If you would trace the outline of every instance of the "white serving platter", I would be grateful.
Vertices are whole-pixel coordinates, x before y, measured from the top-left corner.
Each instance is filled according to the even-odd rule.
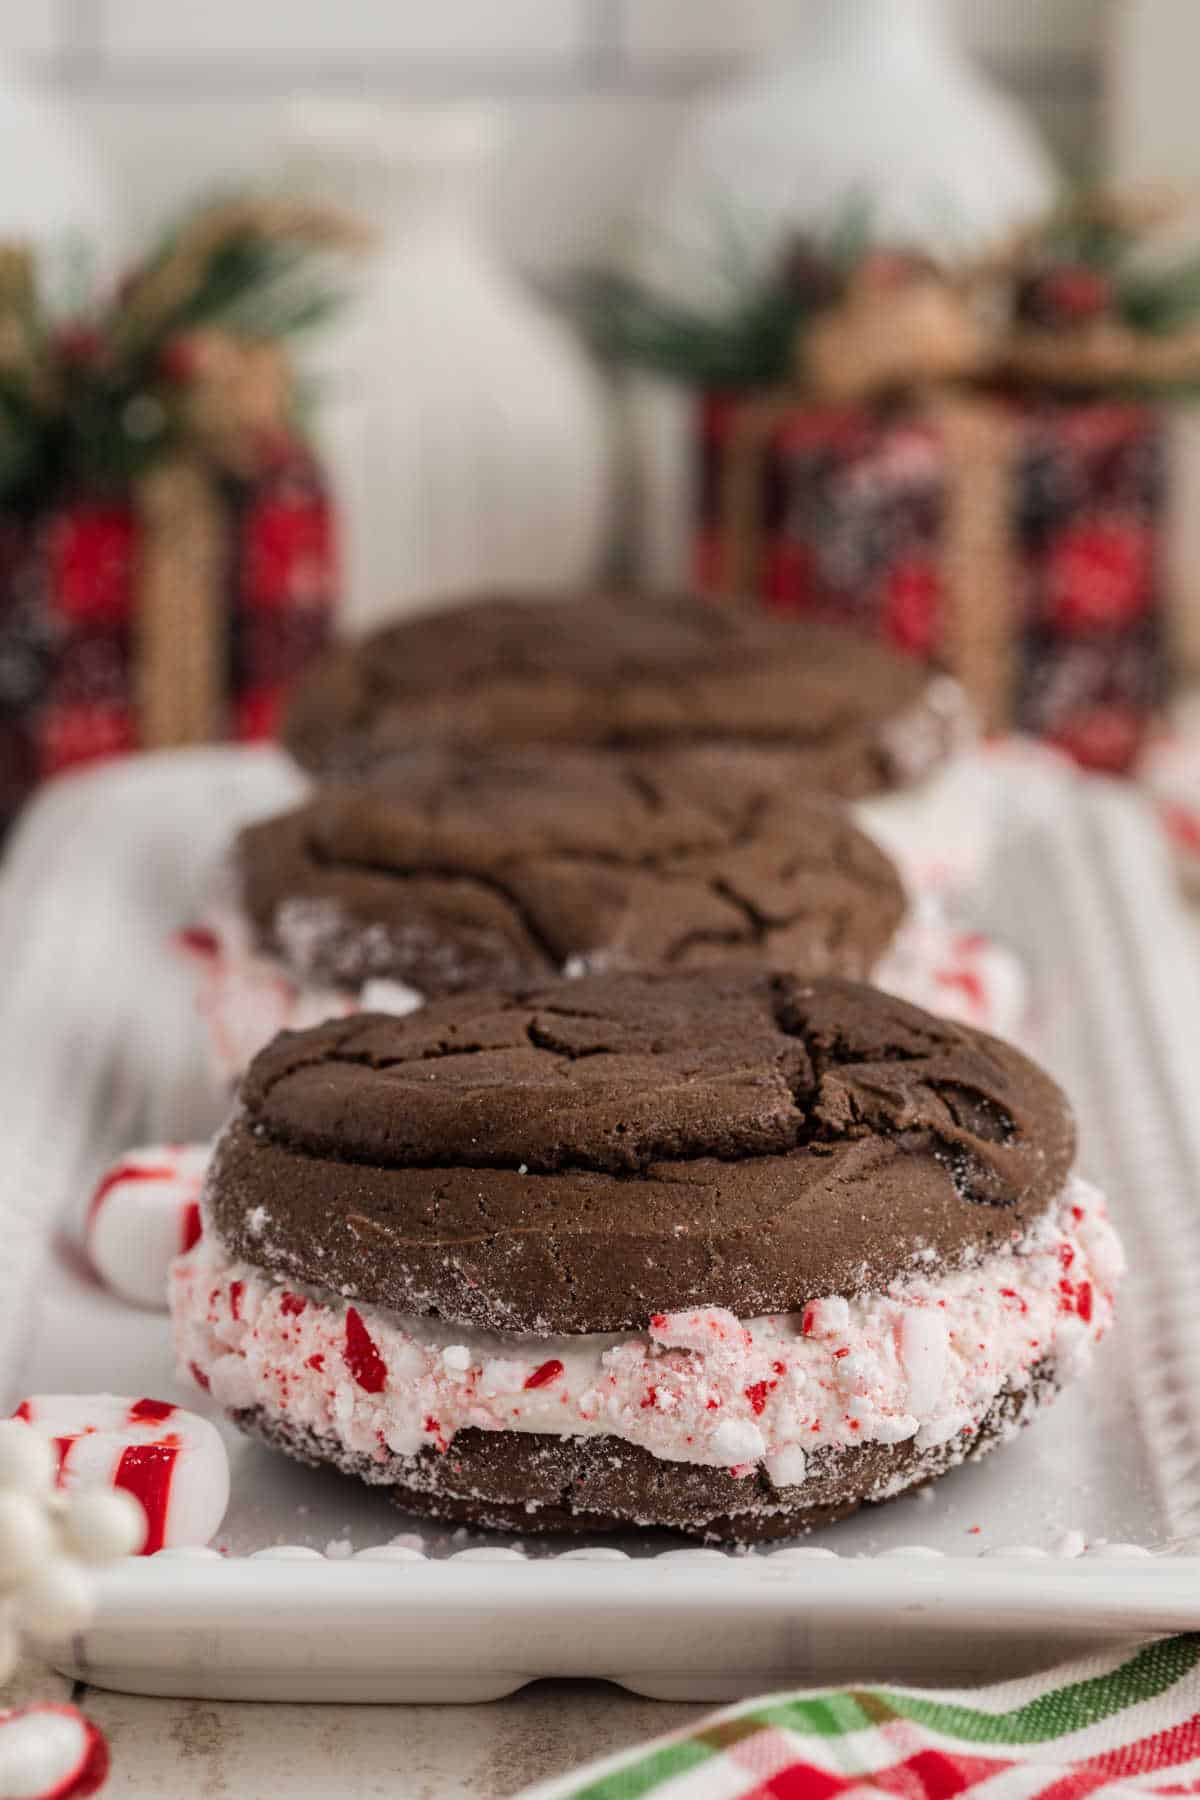
[[[1036,1049],[1067,1085],[1080,1115],[1084,1171],[1106,1186],[1133,1265],[1118,1326],[1086,1380],[1014,1444],[917,1496],[870,1510],[791,1547],[734,1556],[649,1536],[578,1545],[444,1531],[398,1515],[378,1491],[294,1465],[227,1429],[234,1498],[215,1550],[140,1559],[104,1574],[95,1624],[55,1654],[65,1673],[132,1692],[246,1699],[483,1700],[544,1675],[606,1676],[648,1696],[715,1701],[798,1680],[1002,1672],[1030,1662],[1030,1636],[1047,1663],[1084,1641],[1200,1627],[1200,955],[1153,822],[1130,791],[1049,771],[1040,758],[1003,757],[990,776],[1002,814],[1002,853],[973,908],[1028,961],[1036,999]],[[95,1173],[132,1142],[207,1135],[226,1104],[205,1073],[187,976],[166,947],[236,821],[287,803],[300,782],[273,751],[202,750],[135,760],[53,783],[22,823],[0,876],[0,1100],[3,1136],[0,1373],[10,1404],[28,1392],[110,1390],[204,1405],[174,1378],[165,1316],[129,1309],[98,1287],[78,1250],[77,1225]]]

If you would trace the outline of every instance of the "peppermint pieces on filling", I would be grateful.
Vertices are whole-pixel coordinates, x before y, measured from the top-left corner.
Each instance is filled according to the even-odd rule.
[[[742,1478],[762,1467],[776,1487],[799,1487],[820,1450],[869,1443],[897,1445],[913,1439],[918,1451],[974,1434],[1002,1391],[1026,1388],[1035,1368],[1051,1368],[1063,1379],[1080,1372],[1109,1323],[1123,1259],[1098,1192],[1073,1178],[1050,1213],[1026,1239],[961,1270],[915,1275],[879,1293],[814,1296],[801,1311],[744,1321],[716,1306],[653,1314],[645,1332],[550,1338],[485,1332],[342,1301],[333,1294],[288,1287],[248,1265],[231,1263],[210,1235],[173,1266],[171,1296],[180,1366],[209,1384],[214,1400],[229,1409],[258,1408],[376,1460],[446,1450],[460,1429],[617,1437],[663,1459],[721,1467]]]

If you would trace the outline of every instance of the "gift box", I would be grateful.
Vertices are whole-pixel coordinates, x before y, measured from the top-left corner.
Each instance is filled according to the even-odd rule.
[[[38,780],[74,766],[129,751],[272,735],[288,687],[330,634],[337,585],[331,492],[302,430],[303,394],[287,351],[291,335],[325,317],[339,296],[328,275],[331,257],[363,243],[358,223],[321,206],[281,198],[228,199],[189,213],[115,288],[84,297],[62,318],[41,290],[34,254],[22,243],[0,244],[0,831]]]
[[[54,498],[33,514],[0,517],[0,824],[11,817],[36,782],[65,769],[120,753],[226,739],[251,740],[273,735],[286,692],[304,665],[330,637],[337,588],[333,512],[323,473],[303,444],[279,445],[257,474],[237,474],[181,458],[156,469],[122,493],[73,491]]]
[[[697,402],[695,579],[703,590],[718,595],[756,594],[775,609],[827,616],[952,671],[964,681],[986,729],[1020,729],[1050,740],[1090,767],[1122,771],[1133,761],[1166,685],[1163,573],[1165,426],[1159,406],[1108,399],[1036,399],[948,392],[896,405],[824,405],[800,394],[703,394]]]
[[[693,525],[693,577],[710,594],[751,594],[780,609],[825,614],[957,673],[988,729],[1034,732],[1096,769],[1126,770],[1162,698],[1167,677],[1166,436],[1172,412],[1200,392],[1200,253],[1181,248],[1180,209],[1171,197],[1082,190],[999,242],[964,257],[943,257],[873,239],[869,215],[855,207],[693,295],[618,276],[594,288],[591,318],[598,352],[675,385],[694,420],[684,517]],[[638,447],[656,475],[663,460],[649,428]],[[661,478],[651,493],[681,494]]]

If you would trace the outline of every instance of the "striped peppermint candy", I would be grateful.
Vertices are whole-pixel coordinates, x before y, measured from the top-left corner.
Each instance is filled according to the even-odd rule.
[[[101,1179],[91,1197],[85,1223],[85,1240],[90,1260],[104,1283],[119,1296],[141,1307],[166,1310],[166,1274],[173,1259],[191,1248],[201,1235],[200,1193],[211,1150],[206,1144],[144,1146],[127,1152]]]
[[[106,1780],[111,1762],[104,1733],[74,1707],[64,1704],[42,1703],[0,1713],[0,1794],[32,1800],[81,1800],[100,1791]]]
[[[141,1554],[150,1554],[162,1548],[205,1545],[220,1526],[229,1500],[229,1463],[222,1438],[210,1422],[180,1407],[151,1398],[94,1394],[35,1396],[23,1400],[13,1413],[50,1441],[57,1455],[57,1487],[67,1490],[118,1489],[138,1499],[146,1515],[146,1535]]]

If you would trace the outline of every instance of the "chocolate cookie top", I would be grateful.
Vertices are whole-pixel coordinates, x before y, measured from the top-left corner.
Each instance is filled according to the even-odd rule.
[[[841,978],[806,979],[740,970],[594,976],[519,993],[455,996],[403,1018],[367,1014],[280,1037],[255,1060],[242,1086],[242,1108],[220,1142],[206,1192],[210,1226],[231,1252],[282,1277],[344,1292],[376,1304],[487,1327],[550,1334],[644,1327],[651,1313],[699,1305],[726,1307],[742,1318],[798,1309],[811,1297],[860,1291],[1009,1244],[1044,1213],[1064,1184],[1074,1153],[1074,1124],[1053,1081],[1008,1045]]]
[[[517,744],[533,742],[643,747],[714,740],[758,750],[808,786],[853,797],[913,781],[943,758],[962,723],[961,699],[953,683],[935,683],[920,665],[825,625],[770,617],[756,608],[687,597],[616,594],[550,602],[498,597],[396,623],[319,661],[301,683],[285,727],[285,742],[300,763],[317,774],[359,773],[425,742]]]
[[[400,980],[429,996],[556,975],[573,959],[591,966],[688,966],[737,959],[817,973],[867,976],[889,944],[906,908],[896,869],[836,802],[763,785],[736,757],[709,756],[702,773],[683,757],[650,764],[613,753],[540,749],[491,755],[427,751],[391,780],[326,788],[303,807],[243,831],[234,854],[240,896],[260,945],[281,956],[300,978],[356,986],[371,976]]]

